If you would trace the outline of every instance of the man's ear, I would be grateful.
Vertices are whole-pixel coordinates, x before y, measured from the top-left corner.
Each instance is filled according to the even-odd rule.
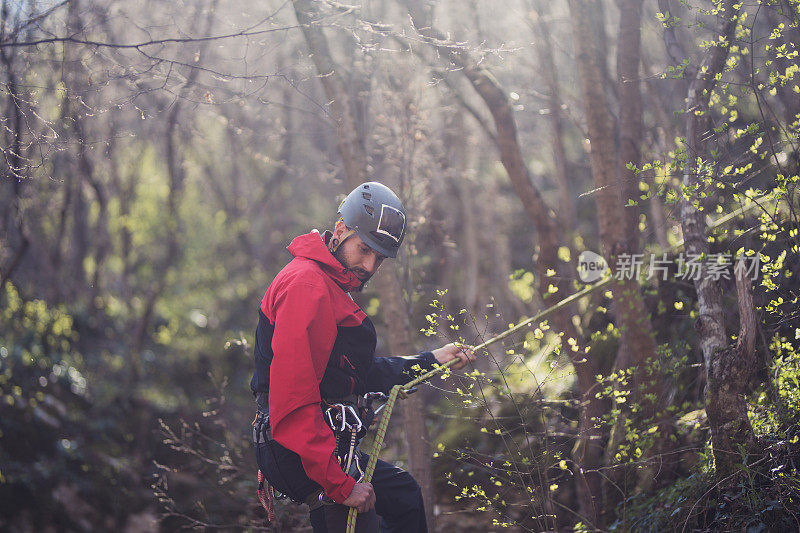
[[[343,220],[340,218],[336,223],[334,227],[333,233],[333,237],[340,239],[343,234],[348,230]]]

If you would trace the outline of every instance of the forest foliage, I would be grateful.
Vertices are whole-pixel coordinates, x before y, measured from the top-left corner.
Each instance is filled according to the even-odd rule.
[[[796,0],[623,0],[515,1],[379,0],[366,2],[205,0],[168,2],[3,0],[0,9],[0,150],[0,529],[12,531],[202,529],[308,531],[304,510],[282,500],[270,526],[255,496],[256,468],[250,441],[254,407],[249,388],[256,309],[270,280],[290,259],[285,247],[298,234],[331,227],[339,200],[364,177],[396,189],[410,214],[404,250],[355,298],[378,326],[380,356],[458,341],[478,345],[543,312],[548,313],[482,351],[476,366],[433,378],[392,424],[382,457],[413,470],[438,531],[786,531],[800,529],[800,193],[800,2]],[[599,277],[587,278],[592,260]]]

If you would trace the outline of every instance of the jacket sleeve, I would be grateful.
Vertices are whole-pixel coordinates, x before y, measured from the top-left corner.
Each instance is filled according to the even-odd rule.
[[[324,423],[320,405],[319,385],[324,374],[336,335],[336,321],[327,287],[311,279],[293,283],[276,293],[274,304],[275,328],[272,340],[273,358],[270,369],[269,411],[273,437],[278,443],[298,454],[307,475],[321,486],[328,497],[340,504],[349,496],[356,481],[344,473],[334,455],[335,439],[329,427]]]
[[[366,386],[369,391],[379,391],[388,394],[394,385],[403,384],[413,379],[419,374],[412,369],[415,365],[419,365],[423,371],[431,370],[436,362],[432,352],[428,351],[412,356],[375,357],[367,375]]]

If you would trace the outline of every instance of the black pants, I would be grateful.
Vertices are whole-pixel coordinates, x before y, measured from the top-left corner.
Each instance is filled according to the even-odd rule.
[[[427,529],[424,506],[419,486],[409,473],[385,461],[378,460],[371,482],[376,495],[376,507],[371,513],[358,514],[357,533],[377,533],[379,520],[381,533],[427,533]],[[276,490],[288,496],[295,502],[303,502],[311,495],[320,491],[320,486],[305,474],[298,455],[274,441],[260,444],[255,448],[259,467],[264,475]],[[334,504],[321,506],[310,513],[311,524],[315,533],[345,533],[349,508],[342,505]],[[365,469],[369,458],[367,454],[361,453],[361,463]]]

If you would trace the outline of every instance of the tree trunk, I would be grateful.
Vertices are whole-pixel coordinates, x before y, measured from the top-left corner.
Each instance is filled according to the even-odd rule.
[[[548,119],[550,126],[550,139],[554,159],[560,202],[559,219],[567,235],[572,235],[575,229],[576,215],[573,197],[573,185],[570,181],[567,168],[567,159],[563,139],[563,125],[560,94],[561,90],[553,56],[552,37],[547,22],[543,17],[549,12],[549,2],[542,2],[539,14],[533,10],[530,15],[531,21],[538,38],[535,44],[539,61],[543,68],[544,77],[549,93],[547,98],[548,104]]]
[[[123,220],[130,216],[131,208],[136,199],[135,179],[129,171],[127,179],[123,182],[120,170],[120,164],[117,159],[118,155],[117,140],[119,130],[113,119],[109,123],[109,128],[104,156],[109,166],[109,178],[110,196],[116,198],[119,203],[119,217]],[[122,269],[120,281],[120,298],[128,308],[128,314],[132,313],[130,307],[132,298],[131,281],[133,267],[131,261],[132,242],[133,238],[131,231],[127,224],[122,224],[119,230],[119,254],[122,264]]]
[[[616,157],[618,153],[614,141],[614,121],[606,103],[602,70],[598,62],[595,43],[585,37],[592,34],[590,22],[590,6],[596,6],[597,2],[569,1],[578,74],[587,122],[590,145],[590,161],[594,180],[600,238],[604,254],[614,272],[619,272],[620,256],[637,252],[630,244],[637,242],[637,235],[629,233],[632,229],[624,212],[620,183],[622,179]],[[655,416],[661,397],[661,383],[647,374],[645,366],[656,358],[656,345],[648,311],[644,303],[637,280],[624,278],[611,284],[616,321],[622,332],[621,348],[615,366],[618,370],[636,366],[639,370],[633,374],[633,400],[643,405],[642,416]],[[608,471],[608,482],[605,489],[606,509],[613,509],[620,496],[613,487],[619,484],[618,476],[625,475],[622,470]],[[637,49],[620,52],[625,56],[637,57],[634,67],[638,71],[638,35],[627,34],[620,37],[620,46]],[[632,113],[626,115],[624,127],[634,129],[641,118]],[[634,132],[624,131],[620,136],[636,146]],[[633,15],[625,15],[621,23],[633,23],[626,18],[638,13],[638,7],[632,5]],[[655,394],[656,401],[645,401],[647,393]],[[635,147],[629,146],[623,153],[634,153]],[[634,85],[623,84],[623,89],[629,92]],[[635,32],[639,32],[638,15],[635,23]],[[613,431],[619,436],[620,422]],[[607,463],[611,447],[610,443],[607,452]]]
[[[0,265],[0,293],[3,293],[5,285],[21,262],[29,246],[29,241],[25,228],[21,205],[22,189],[22,179],[26,177],[27,171],[23,168],[22,155],[22,114],[20,107],[27,99],[20,92],[17,82],[17,74],[14,67],[13,50],[5,47],[0,49],[0,58],[6,70],[8,95],[6,113],[11,120],[11,127],[4,128],[11,140],[3,145],[11,147],[6,158],[7,166],[4,170],[0,191],[10,187],[12,195],[4,195],[3,202],[4,214],[2,224],[3,234],[2,247],[10,251],[14,250],[4,265]],[[8,17],[8,3],[3,1],[3,20]],[[4,256],[0,254],[0,260],[7,260]]]
[[[625,233],[631,227],[624,223],[624,219],[615,162],[616,148],[614,144],[614,121],[604,102],[601,73],[593,59],[593,45],[584,39],[587,30],[588,17],[583,8],[576,0],[570,0],[570,7],[572,14],[574,38],[580,83],[586,112],[591,148],[590,159],[595,183],[601,241],[608,255],[614,260],[620,253],[631,251],[630,240],[637,237]],[[648,319],[628,330],[627,336],[632,337],[643,358],[650,358],[655,351]],[[630,317],[630,312],[625,312],[628,307],[639,307],[641,300],[637,286],[634,282],[630,287],[636,289],[622,301],[623,304],[630,297],[628,305],[622,305],[621,315]],[[637,320],[625,321],[624,327],[637,325]],[[622,287],[626,284],[622,283],[617,287]]]
[[[751,377],[756,370],[757,358],[754,349],[757,323],[750,279],[748,279],[744,262],[739,259],[734,270],[737,289],[740,326],[737,344],[733,347],[728,346],[716,353],[708,368],[707,383],[705,393],[706,412],[711,430],[712,446],[717,478],[724,479],[737,471],[737,467],[754,451],[756,439],[748,417],[748,407],[745,394]]]
[[[82,110],[73,101],[83,94],[85,73],[81,62],[79,47],[70,43],[64,43],[64,82],[67,89],[63,102],[64,107],[64,125],[75,140],[78,153],[68,153],[66,164],[68,175],[66,186],[71,189],[71,234],[68,239],[67,255],[69,275],[63,278],[67,283],[60,284],[64,292],[60,296],[72,300],[78,298],[85,285],[86,278],[83,260],[88,256],[88,207],[84,192],[84,184],[87,179],[81,167],[81,152],[85,150],[87,141],[84,136],[82,125]],[[77,0],[69,4],[67,12],[67,29],[70,34],[77,35],[83,33],[83,24],[80,17],[81,4]]]
[[[406,447],[409,465],[409,470],[421,487],[429,530],[434,531],[434,507],[435,503],[434,486],[432,473],[430,444],[425,423],[425,411],[421,394],[417,393],[410,396],[402,402],[403,436]],[[381,302],[383,318],[387,326],[390,350],[394,355],[415,353],[411,335],[411,325],[402,294],[402,290],[394,269],[385,269],[378,274],[377,285],[382,298]]]
[[[737,263],[736,274],[740,316],[740,331],[739,342],[735,348],[729,347],[725,331],[721,292],[717,281],[703,272],[693,280],[698,299],[699,316],[695,325],[704,360],[707,379],[706,392],[706,411],[711,429],[713,450],[718,477],[722,478],[731,474],[741,458],[740,451],[746,453],[752,449],[755,438],[747,416],[747,410],[744,398],[747,382],[754,365],[753,351],[755,320],[750,286],[744,275],[742,263]],[[728,45],[714,46],[700,68],[688,67],[686,74],[690,80],[687,102],[686,137],[687,160],[684,167],[683,184],[686,191],[699,190],[703,187],[699,162],[706,154],[704,139],[710,126],[708,103],[717,82],[717,76],[723,72],[729,53]],[[681,202],[681,220],[686,254],[689,258],[709,253],[706,231],[705,215],[693,196]],[[719,32],[725,43],[733,43],[739,11],[735,0],[725,0],[719,13],[725,18]],[[670,27],[665,32],[665,40],[669,43],[676,41]],[[668,0],[661,0],[661,5],[668,8]]]
[[[617,92],[619,96],[619,149],[617,161],[617,168],[622,196],[625,226],[624,231],[629,238],[630,249],[638,251],[639,221],[639,209],[637,205],[630,205],[629,199],[636,203],[639,198],[639,180],[637,172],[628,168],[629,164],[639,168],[641,161],[641,142],[643,133],[642,102],[639,73],[641,36],[640,32],[641,22],[642,0],[618,0],[620,14],[619,29],[619,38],[617,48]]]
[[[669,105],[659,91],[660,87],[654,80],[655,76],[649,63],[646,59],[646,54],[643,53],[642,59],[644,75],[649,81],[644,84],[649,98],[648,108],[655,113],[658,126],[655,133],[658,159],[664,161],[668,152],[668,144],[676,135],[672,128],[670,118],[666,110],[669,109]],[[655,235],[658,244],[662,251],[668,251],[670,247],[667,235],[668,227],[664,211],[664,204],[662,200],[662,194],[658,194],[658,185],[654,180],[650,187],[650,195],[649,203],[650,217],[648,223],[651,230]],[[669,187],[669,178],[664,168],[658,172],[663,174],[664,186]]]
[[[427,18],[427,8],[418,0],[414,0],[406,3],[407,7],[417,31],[440,53],[462,71],[474,89],[482,99],[492,115],[497,133],[496,137],[502,163],[507,172],[515,192],[521,201],[526,213],[534,224],[538,236],[539,252],[536,271],[541,294],[543,298],[549,293],[548,288],[552,282],[545,273],[550,269],[556,272],[561,271],[557,254],[560,243],[556,214],[545,202],[539,190],[534,187],[518,141],[516,123],[513,116],[513,111],[504,91],[493,76],[467,54],[462,48],[452,46],[438,30],[426,24]],[[565,280],[556,297],[566,297],[571,289]]]
[[[325,36],[317,22],[322,16],[319,8],[321,3],[311,0],[293,0],[294,10],[309,49],[321,83],[329,100],[328,106],[337,131],[337,146],[342,162],[347,183],[353,188],[367,180],[367,161],[365,147],[365,139],[360,135],[356,116],[357,105],[349,96],[346,81],[342,76],[339,68],[334,61]]]
[[[458,196],[461,208],[463,245],[461,249],[463,260],[462,266],[464,275],[463,280],[465,309],[474,315],[478,313],[478,297],[479,259],[481,252],[479,246],[479,233],[476,222],[476,217],[475,193],[473,184],[470,179],[465,179],[458,192]]]
[[[93,191],[98,209],[97,220],[93,228],[94,262],[94,268],[88,290],[88,300],[89,311],[95,320],[100,318],[96,301],[100,294],[101,277],[106,259],[111,249],[111,240],[108,230],[108,219],[107,215],[108,197],[105,185],[101,181],[98,176],[94,164],[89,155],[86,144],[87,136],[85,130],[85,125],[82,118],[75,118],[75,130],[80,142],[78,149],[78,170],[82,174]]]

